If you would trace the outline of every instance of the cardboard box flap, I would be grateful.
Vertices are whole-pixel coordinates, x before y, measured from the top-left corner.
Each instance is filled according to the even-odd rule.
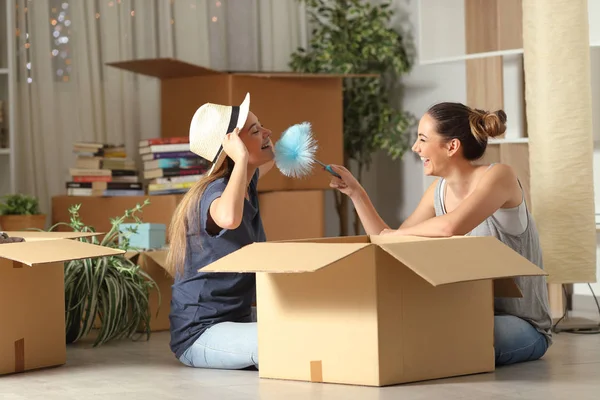
[[[367,243],[345,243],[341,244],[335,243],[330,244],[318,243],[283,243],[264,242],[251,244],[216,261],[203,268],[198,272],[257,272],[290,273],[313,272],[351,255],[373,244]]]
[[[378,77],[378,74],[348,74],[326,73],[312,73],[290,72],[235,72],[231,75],[246,76],[262,78],[286,78],[290,79],[307,78],[325,79],[340,78],[371,78]]]
[[[103,233],[93,232],[95,233],[85,232],[57,232],[35,231],[3,231],[10,237],[19,237],[24,239],[29,242],[32,241],[48,240],[65,239],[73,239],[85,237],[90,237],[94,236],[103,235]]]
[[[0,245],[0,257],[16,261],[31,266],[38,264],[58,262],[72,260],[114,255],[123,254],[122,250],[105,247],[68,239],[59,239],[55,240],[51,240],[28,242],[12,243]]]
[[[463,236],[436,240],[414,241],[395,243],[378,244],[380,247],[434,286],[460,282],[520,276],[536,276],[548,275],[543,270],[520,255],[494,237],[484,237]]]
[[[168,58],[157,58],[155,59],[144,59],[107,63],[107,65],[114,67],[149,76],[165,79],[212,75],[221,74],[221,72],[181,61],[176,59]]]
[[[498,278],[493,281],[494,287],[494,297],[509,298],[522,298],[522,293],[513,278]]]
[[[152,260],[161,267],[165,269],[168,252],[167,250],[158,250],[156,251],[148,251],[144,253],[144,255]]]
[[[161,250],[145,251],[141,252],[128,250],[124,256],[128,259],[134,262],[138,262],[138,257],[144,256],[149,258],[158,265],[163,268],[166,266],[166,259],[168,254],[168,250]]]

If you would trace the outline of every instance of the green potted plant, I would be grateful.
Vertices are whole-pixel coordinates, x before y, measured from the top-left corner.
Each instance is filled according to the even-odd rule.
[[[3,196],[0,206],[0,226],[3,231],[21,231],[29,229],[44,229],[46,225],[46,215],[40,212],[38,199],[36,197],[23,194],[12,194]]]
[[[65,265],[65,294],[67,343],[73,343],[87,336],[94,327],[99,325],[99,331],[93,345],[95,347],[114,339],[127,338],[135,340],[145,334],[146,338],[150,338],[150,319],[149,294],[152,289],[157,290],[159,307],[161,299],[159,289],[155,281],[125,254],[116,256],[68,261]],[[117,248],[127,251],[137,251],[129,245],[129,235],[135,232],[135,226],[121,232],[119,226],[126,221],[134,220],[136,225],[142,222],[137,215],[150,200],[146,199],[144,203],[126,211],[121,217],[111,219],[111,230],[102,236],[83,237],[77,240],[108,247]],[[67,226],[75,232],[95,232],[94,228],[86,225],[81,221],[78,213],[81,204],[69,207],[70,223],[61,222],[51,226],[49,232],[60,226]]]
[[[400,92],[400,77],[409,71],[413,63],[412,46],[405,34],[390,26],[394,13],[389,0],[376,4],[363,0],[298,0],[306,2],[309,21],[313,28],[308,48],[300,48],[291,55],[290,67],[297,72],[351,74],[375,74],[375,77],[346,78],[343,85],[344,165],[350,169],[350,160],[356,162],[356,178],[361,181],[363,171],[371,166],[373,152],[384,150],[394,159],[400,159],[410,146],[410,134],[416,118],[402,110],[393,96]],[[336,191],[336,206],[340,219],[340,235],[347,235],[347,198]],[[359,220],[355,213],[354,226],[355,235],[359,233]]]

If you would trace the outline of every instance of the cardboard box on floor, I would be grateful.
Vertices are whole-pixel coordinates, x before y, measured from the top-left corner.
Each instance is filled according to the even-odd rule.
[[[320,190],[281,191],[264,193],[259,194],[260,210],[264,229],[268,241],[316,238],[325,237],[325,191]]]
[[[149,306],[151,315],[150,326],[152,332],[169,330],[170,324],[169,317],[171,294],[171,286],[173,283],[173,279],[164,268],[166,264],[167,250],[155,250],[157,251],[129,252],[125,255],[138,265],[156,282],[160,292],[160,305],[159,302],[159,295],[155,289],[151,289],[149,297]]]
[[[170,58],[158,58],[107,63],[107,65],[140,74],[159,78],[161,85],[161,137],[188,136],[191,118],[199,106],[207,102],[231,105],[239,105],[248,91],[251,96],[251,110],[259,119],[263,125],[273,131],[273,141],[277,141],[283,131],[294,124],[306,121],[311,122],[319,147],[315,158],[327,164],[343,164],[343,109],[342,78],[349,77],[374,76],[365,75],[304,74],[296,73],[239,73],[218,71]],[[312,175],[304,179],[287,178],[275,169],[259,181],[259,191],[318,189],[329,189],[330,175],[319,168],[315,168]]]
[[[259,377],[267,378],[377,386],[381,386],[492,371],[495,367],[493,340],[494,318],[493,305],[494,297],[521,297],[520,291],[511,277],[547,274],[493,237],[459,237],[432,239],[410,237],[360,236],[354,237],[252,244],[207,266],[203,271],[228,272],[257,272]]]
[[[89,244],[70,239],[94,235],[71,232],[61,233],[35,232],[6,232],[12,237],[24,237],[26,242],[4,244],[0,244],[0,332],[0,375],[60,365],[66,363],[65,306],[64,281],[64,261],[113,255],[125,253],[119,250]]]

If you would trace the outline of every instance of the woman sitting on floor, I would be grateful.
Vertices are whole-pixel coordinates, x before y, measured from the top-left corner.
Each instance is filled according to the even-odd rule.
[[[412,150],[422,158],[425,175],[440,177],[426,191],[416,209],[397,230],[391,230],[377,213],[365,191],[348,170],[340,166],[333,166],[343,179],[332,178],[331,186],[350,197],[367,234],[406,235],[433,237],[447,237],[457,235],[494,236],[531,262],[543,269],[542,255],[537,229],[526,204],[523,189],[513,169],[505,164],[474,165],[473,161],[483,157],[489,139],[505,132],[506,114],[501,110],[493,113],[469,108],[461,103],[445,103],[435,104],[421,118],[418,129],[418,135]],[[544,355],[552,342],[551,331],[551,321],[545,277],[516,277],[516,282],[523,294],[522,298],[513,299],[495,298],[495,319],[494,336],[496,365],[502,365],[539,359]]]
[[[249,94],[241,105],[235,107],[206,103],[198,109],[192,119],[190,130],[190,150],[214,164],[210,171],[188,191],[176,210],[169,229],[170,245],[166,267],[174,278],[170,311],[171,349],[183,364],[192,367],[230,369],[256,368],[258,364],[257,326],[252,317],[251,307],[255,297],[255,275],[251,273],[202,273],[202,268],[250,243],[266,241],[258,204],[257,181],[273,167],[274,156],[270,130],[264,127],[253,113],[249,111]]]

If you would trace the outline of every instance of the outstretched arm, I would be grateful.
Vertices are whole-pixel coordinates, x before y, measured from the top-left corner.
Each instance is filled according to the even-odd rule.
[[[452,212],[426,220],[413,226],[403,226],[390,234],[410,235],[432,237],[447,237],[467,234],[505,204],[514,194],[514,188],[517,181],[516,175],[510,166],[500,164],[484,174],[474,191]]]
[[[400,228],[407,228],[412,227],[423,222],[427,220],[435,217],[434,200],[435,188],[438,184],[438,180],[435,180],[428,188],[425,192],[420,201],[417,207],[409,217],[401,224]]]

